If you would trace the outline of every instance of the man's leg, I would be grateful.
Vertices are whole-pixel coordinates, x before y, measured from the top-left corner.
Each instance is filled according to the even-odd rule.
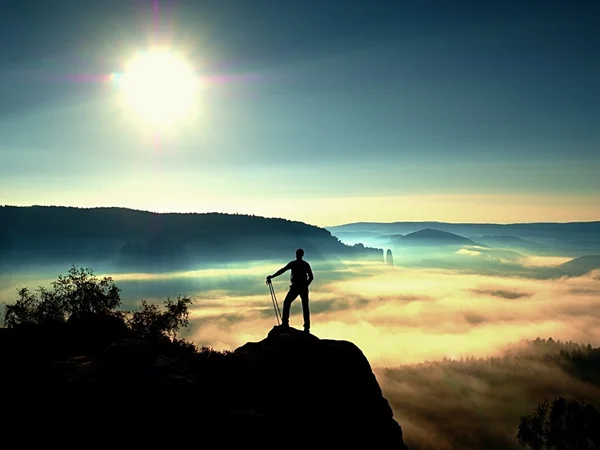
[[[304,330],[308,332],[310,329],[310,321],[309,298],[309,292],[308,287],[299,292],[301,297],[303,313],[304,321]]]
[[[282,319],[282,325],[289,326],[289,322],[290,310],[292,302],[296,299],[298,295],[298,291],[291,286],[285,298],[283,306]]]

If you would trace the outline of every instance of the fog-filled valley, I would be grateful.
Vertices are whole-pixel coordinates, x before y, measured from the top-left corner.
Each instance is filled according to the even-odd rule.
[[[58,230],[30,241],[23,225],[12,227],[8,220],[2,222],[5,237],[0,279],[0,302],[14,302],[18,286],[46,286],[73,265],[91,267],[97,275],[111,276],[121,290],[124,307],[134,307],[143,299],[156,303],[182,294],[195,299],[184,337],[201,346],[232,350],[247,342],[261,340],[276,322],[265,278],[294,258],[295,248],[303,246],[316,278],[311,287],[312,334],[322,338],[349,340],[357,345],[369,360],[403,430],[409,449],[472,449],[519,448],[515,438],[520,416],[530,413],[540,400],[562,396],[600,404],[600,268],[600,224],[543,224],[506,230],[494,225],[474,231],[451,224],[408,224],[394,228],[384,223],[349,231],[334,227],[328,231],[315,227],[308,238],[297,230],[311,229],[297,224],[281,225],[277,234],[250,230],[232,223],[207,240],[197,239],[193,244],[206,249],[236,247],[226,258],[178,267],[155,256],[151,270],[143,264],[130,270],[108,263],[106,257],[95,259],[78,247],[76,235],[69,245]],[[84,227],[99,220],[80,221],[74,211],[72,228],[102,250],[101,239],[112,233],[114,242],[122,240],[111,223],[106,223],[105,235],[98,238]],[[273,281],[278,300],[282,301],[289,284],[288,272]],[[299,299],[292,306],[291,326],[300,328],[302,317]],[[29,211],[41,230],[48,220]],[[148,232],[143,239],[152,239],[157,233]],[[63,252],[61,258],[54,258],[53,251]],[[183,236],[171,229],[173,239]],[[245,251],[250,257],[239,258]]]

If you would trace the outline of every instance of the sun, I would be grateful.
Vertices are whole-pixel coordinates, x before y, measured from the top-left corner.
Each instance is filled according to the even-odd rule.
[[[169,50],[154,49],[133,58],[128,62],[122,75],[112,77],[117,80],[124,103],[133,112],[150,125],[158,126],[172,125],[188,118],[192,114],[197,101],[198,87],[198,78],[192,66],[182,57]]]

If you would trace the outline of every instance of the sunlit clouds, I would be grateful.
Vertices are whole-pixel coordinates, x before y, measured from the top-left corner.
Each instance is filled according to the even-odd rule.
[[[523,339],[534,339],[538,336],[600,344],[600,272],[596,271],[580,277],[531,278],[520,275],[487,275],[448,269],[419,268],[408,265],[393,267],[371,262],[363,264],[332,260],[329,264],[313,264],[316,279],[311,287],[312,332],[319,337],[349,340],[357,344],[375,366],[391,366],[449,357],[496,355],[509,345]],[[111,274],[122,291],[125,306],[129,307],[139,300],[160,301],[167,297],[187,295],[197,299],[190,317],[192,326],[187,336],[198,344],[231,350],[250,340],[261,340],[276,322],[265,279],[285,262],[265,261],[255,263],[169,274]],[[14,300],[16,285],[43,286],[56,278],[53,274],[31,282],[26,276],[3,280],[2,301]],[[288,289],[289,273],[274,280],[277,297],[281,305]],[[291,326],[301,327],[301,306],[299,300],[292,305]]]
[[[573,258],[558,256],[528,256],[521,259],[520,263],[526,267],[551,267],[558,266],[571,260]]]
[[[462,255],[473,256],[477,256],[481,255],[481,252],[474,250],[467,249],[465,248],[461,248],[455,253]]]
[[[357,273],[349,269],[341,279],[326,280],[334,274],[318,273],[311,294],[313,331],[318,337],[350,340],[358,345],[374,365],[395,365],[449,357],[486,356],[497,354],[509,345],[523,339],[534,339],[539,336],[586,342],[600,343],[600,283],[595,272],[583,277],[539,280],[517,277],[502,277],[460,273],[451,270],[411,269],[369,266]],[[252,295],[232,295],[222,291],[204,292],[192,315],[194,325],[193,338],[198,344],[233,349],[249,340],[261,340],[276,322],[266,287],[263,292],[254,289]],[[300,302],[293,304],[291,325],[301,327]],[[284,280],[274,284],[281,303],[288,288]]]

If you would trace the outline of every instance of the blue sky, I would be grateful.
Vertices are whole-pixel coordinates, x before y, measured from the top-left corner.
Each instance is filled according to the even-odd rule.
[[[160,211],[226,211],[292,218],[324,226],[353,221],[398,220],[494,221],[498,222],[600,220],[600,34],[597,30],[600,6],[596,1],[361,1],[343,0],[295,1],[72,1],[38,2],[25,0],[3,3],[0,28],[0,204],[53,204],[83,206],[122,206]],[[154,47],[159,41],[182,53],[196,70],[202,85],[196,121],[167,134],[145,126],[115,107],[115,87],[105,77],[121,70],[134,53]]]

